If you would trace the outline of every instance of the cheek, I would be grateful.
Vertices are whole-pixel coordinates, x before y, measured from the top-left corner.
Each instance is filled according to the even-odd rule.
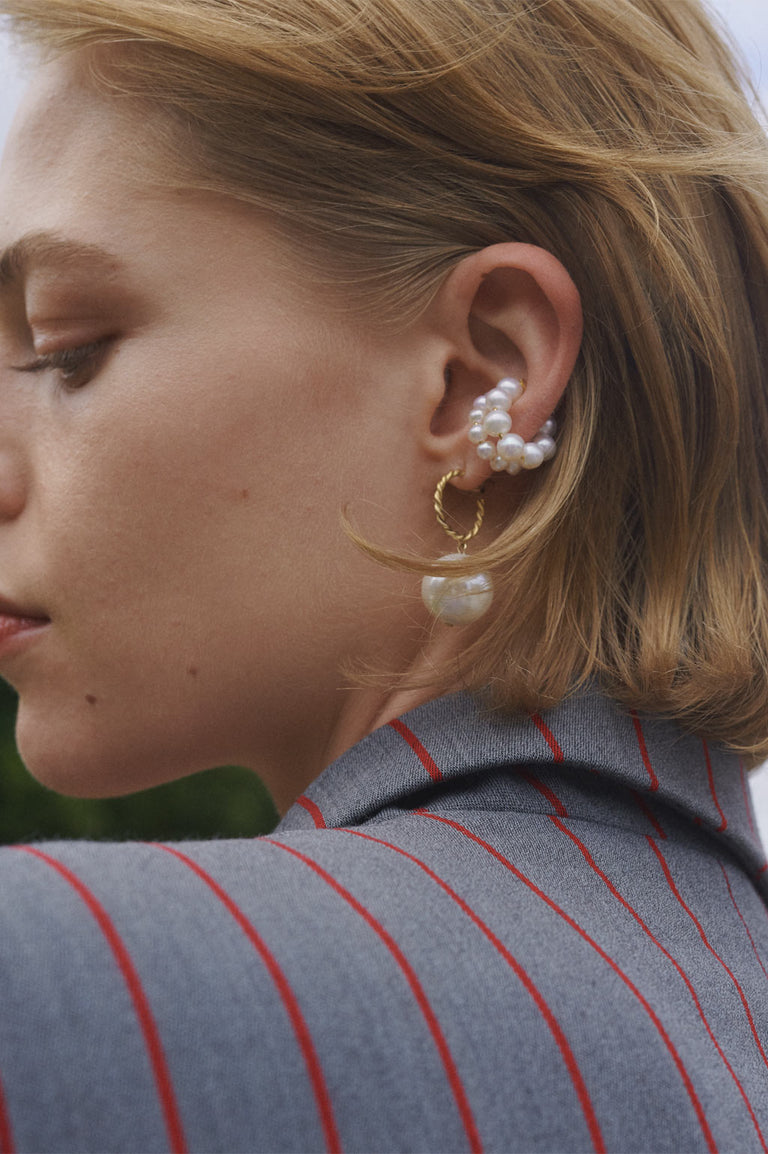
[[[73,397],[66,429],[55,429],[40,460],[44,524],[41,529],[54,611],[71,636],[110,637],[110,651],[150,649],[162,636],[161,658],[181,634],[195,637],[199,646],[216,624],[228,635],[242,629],[242,613],[268,633],[270,619],[284,628],[316,598],[326,599],[342,554],[346,566],[357,560],[340,530],[340,510],[364,488],[363,448],[354,434],[354,420],[344,420],[316,400],[332,373],[286,363],[279,372],[271,359],[256,360],[249,347],[223,366],[218,355],[202,361],[155,347],[143,361],[124,359],[108,382]],[[161,374],[152,366],[170,366]]]

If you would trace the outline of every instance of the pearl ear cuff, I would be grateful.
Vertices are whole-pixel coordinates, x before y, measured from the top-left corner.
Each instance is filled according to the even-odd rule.
[[[475,621],[487,611],[493,601],[493,588],[490,575],[482,573],[454,577],[446,576],[424,576],[421,589],[423,602],[432,615],[448,625],[465,625]],[[443,503],[443,493],[448,482],[462,474],[462,470],[456,469],[442,477],[435,490],[434,507],[439,526],[457,543],[459,551],[441,557],[440,561],[455,561],[464,559],[467,544],[480,530],[484,518],[485,504],[481,495],[477,496],[476,514],[473,526],[466,534],[458,533],[449,526]]]
[[[496,472],[504,471],[513,475],[524,469],[534,469],[553,457],[557,451],[554,437],[556,426],[553,419],[547,420],[531,442],[525,442],[521,436],[512,432],[512,419],[509,411],[525,392],[525,382],[514,378],[503,378],[492,390],[476,399],[470,413],[469,441],[476,446],[478,458],[489,463],[492,470]]]

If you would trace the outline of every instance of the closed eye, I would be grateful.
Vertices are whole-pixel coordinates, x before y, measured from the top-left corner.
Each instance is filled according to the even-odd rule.
[[[16,372],[39,374],[51,371],[58,373],[61,386],[69,390],[75,390],[82,387],[90,381],[96,373],[101,357],[105,351],[109,337],[89,344],[47,354],[23,365],[13,366]]]

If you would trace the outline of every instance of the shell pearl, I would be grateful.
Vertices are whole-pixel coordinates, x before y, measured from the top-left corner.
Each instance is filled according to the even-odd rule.
[[[493,601],[493,589],[490,575],[483,573],[452,577],[442,576],[425,576],[422,582],[422,599],[429,612],[444,623],[450,625],[463,625],[472,623],[487,611]],[[439,559],[443,561],[464,560],[463,554],[449,554]]]
[[[486,410],[478,408],[473,408],[469,415],[470,423],[480,423],[484,418]]]
[[[549,418],[542,426],[539,431],[539,435],[553,437],[556,432],[556,422],[553,418]]]
[[[509,414],[502,410],[491,410],[486,416],[484,420],[483,427],[487,436],[500,436],[506,434],[511,427],[512,422]]]
[[[490,463],[492,471],[499,472],[506,470],[507,465],[507,461],[503,458],[499,456],[494,456]]]
[[[544,455],[544,460],[549,460],[556,454],[556,444],[552,437],[547,435],[538,436],[535,442],[542,450]]]
[[[485,395],[476,397],[472,405],[472,409],[474,410],[478,409],[484,412],[486,411],[488,407]]]
[[[514,433],[509,433],[500,440],[497,447],[498,455],[508,461],[516,460],[522,455],[525,443],[522,437]]]
[[[534,443],[527,443],[524,448],[521,464],[524,469],[533,469],[538,467],[544,462],[544,452],[538,444]]]
[[[515,475],[521,471],[522,466],[519,460],[508,461],[506,469],[507,473],[511,475]]]
[[[482,424],[473,424],[469,430],[468,437],[471,443],[478,445],[485,440],[486,434]]]
[[[507,391],[498,388],[492,390],[486,394],[486,399],[488,406],[492,409],[499,409],[508,411],[512,403],[511,397]]]
[[[496,455],[496,448],[492,442],[488,441],[485,441],[477,445],[477,454],[480,459],[488,461],[493,459]]]
[[[514,403],[522,394],[524,390],[522,383],[518,379],[512,378],[505,378],[498,382],[496,389],[502,390],[508,393],[511,403]]]

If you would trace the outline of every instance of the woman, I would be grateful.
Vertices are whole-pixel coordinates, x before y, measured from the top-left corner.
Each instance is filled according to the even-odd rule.
[[[731,59],[696,0],[238,0],[1,0],[24,40],[42,47],[42,61],[0,173],[2,429],[0,436],[0,671],[19,692],[18,744],[31,771],[51,788],[75,795],[117,795],[229,761],[257,769],[285,814],[274,838],[168,846],[61,843],[3,850],[0,1148],[31,1150],[768,1151],[767,869],[748,803],[744,771],[767,754],[768,150]]]

